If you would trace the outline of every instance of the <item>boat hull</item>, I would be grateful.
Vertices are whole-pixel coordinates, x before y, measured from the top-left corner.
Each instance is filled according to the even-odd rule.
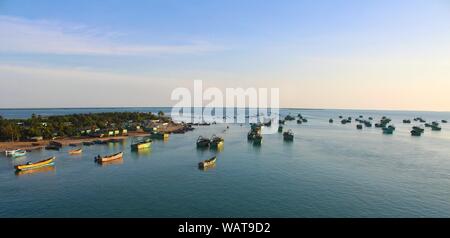
[[[48,166],[52,166],[54,165],[55,157],[51,157],[51,158],[34,163],[28,164],[19,165],[15,166],[16,170],[19,171],[30,170],[44,167]]]

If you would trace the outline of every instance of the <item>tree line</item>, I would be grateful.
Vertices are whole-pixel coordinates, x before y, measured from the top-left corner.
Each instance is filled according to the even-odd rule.
[[[6,119],[0,116],[0,141],[15,141],[26,140],[33,137],[43,137],[43,139],[50,139],[56,136],[61,137],[69,137],[80,136],[81,130],[89,129],[93,130],[97,128],[102,129],[122,129],[129,121],[137,124],[141,124],[146,121],[161,119],[165,121],[171,120],[163,115],[165,114],[161,110],[158,114],[138,112],[110,112],[100,113],[78,114],[65,115],[42,117],[43,116],[33,114],[29,119]]]

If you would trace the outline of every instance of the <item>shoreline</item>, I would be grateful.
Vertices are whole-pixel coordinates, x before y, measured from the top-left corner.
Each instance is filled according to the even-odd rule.
[[[71,144],[82,144],[83,142],[87,142],[95,140],[106,141],[112,139],[125,139],[129,137],[139,137],[150,136],[151,134],[150,132],[138,131],[130,131],[125,135],[117,136],[101,137],[103,138],[86,136],[84,137],[69,137],[61,138],[53,140],[49,140],[49,139],[36,142],[30,141],[10,141],[0,142],[0,153],[3,153],[7,150],[23,149],[28,151],[44,149],[51,141],[54,141],[60,143],[64,146],[67,146]],[[182,124],[171,124],[157,131],[163,133],[168,133],[170,134],[183,129],[186,127]]]

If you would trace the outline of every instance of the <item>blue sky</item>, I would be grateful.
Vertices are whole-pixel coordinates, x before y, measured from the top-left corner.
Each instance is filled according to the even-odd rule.
[[[66,107],[89,106],[171,106],[170,91],[177,87],[191,85],[193,79],[202,79],[211,87],[280,87],[282,107],[450,110],[450,96],[443,88],[450,86],[450,2],[444,0],[426,1],[422,0],[372,1],[240,1],[230,0],[224,1],[50,1],[0,0],[0,84],[9,86],[11,90],[0,97],[0,107]],[[104,95],[120,92],[122,96],[108,99]],[[23,89],[30,84],[37,85],[31,89]],[[88,98],[79,92],[90,94]]]

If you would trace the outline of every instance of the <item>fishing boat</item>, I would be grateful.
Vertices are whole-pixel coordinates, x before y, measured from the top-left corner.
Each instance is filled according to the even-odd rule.
[[[101,157],[99,154],[96,158],[95,156],[95,161],[99,163],[107,162],[116,160],[124,158],[123,157],[123,152],[119,152],[117,153],[112,155]]]
[[[422,132],[415,130],[411,130],[411,135],[414,136],[421,136]]]
[[[364,127],[360,124],[359,124],[355,127],[359,130],[362,130],[363,128]]]
[[[219,148],[224,145],[224,139],[220,137],[213,135],[213,136],[210,141],[210,148],[215,149]]]
[[[294,139],[294,135],[292,131],[290,130],[287,131],[283,133],[283,137],[285,141],[292,141]]]
[[[77,148],[79,149],[70,150],[69,153],[71,155],[77,155],[82,153],[82,148]]]
[[[144,141],[140,141],[132,144],[131,147],[132,150],[137,150],[150,148],[151,146],[152,141],[150,140],[142,140]]]
[[[383,129],[382,127],[383,133],[384,134],[393,134],[393,132],[395,129],[391,127],[384,127]]]
[[[402,121],[404,122],[402,123],[406,124],[410,124],[411,122],[411,120],[406,119]]]
[[[30,162],[26,163],[27,164],[16,165],[15,168],[17,171],[21,171],[34,169],[43,167],[47,166],[51,166],[54,165],[55,158],[54,156],[45,160],[39,161],[34,163]]]
[[[167,139],[169,138],[169,134],[167,133],[160,132],[156,132],[151,134],[151,138],[156,139]]]
[[[206,138],[202,136],[199,136],[197,140],[196,144],[198,148],[204,148],[209,147],[211,142],[209,138]]]
[[[17,149],[19,150],[15,150],[15,151],[12,155],[12,157],[21,157],[26,155],[26,150]]]
[[[295,117],[291,116],[292,115],[287,115],[285,118],[286,121],[290,121],[295,120]]]
[[[216,157],[215,155],[214,157],[213,157],[210,159],[203,161],[198,164],[199,168],[203,168],[211,166],[215,164],[217,158]]]
[[[415,131],[422,133],[424,132],[424,129],[420,127],[416,126],[415,125],[412,129]]]
[[[433,131],[440,131],[443,129],[438,125],[432,125],[431,127]]]

